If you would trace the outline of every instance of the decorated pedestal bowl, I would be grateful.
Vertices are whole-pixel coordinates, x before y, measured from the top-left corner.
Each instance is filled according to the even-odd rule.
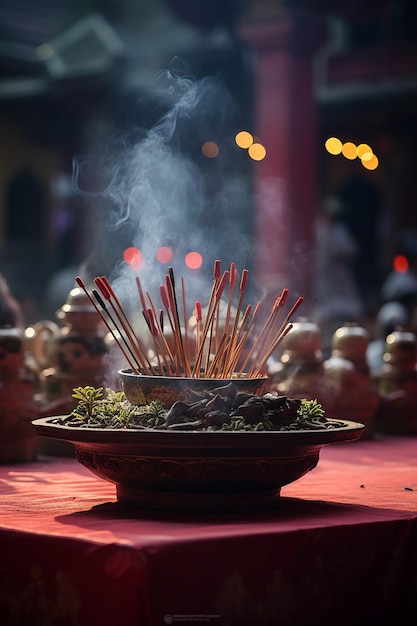
[[[294,415],[303,401],[236,391],[233,382],[225,386],[200,394],[204,399],[188,402],[178,401],[167,411],[152,400],[150,412],[145,412],[146,421],[140,416],[136,421],[124,414],[125,424],[113,423],[113,427],[104,426],[99,422],[108,409],[101,409],[101,415],[82,422],[77,417],[61,416],[39,419],[33,422],[38,435],[70,442],[74,445],[78,461],[99,477],[116,484],[117,502],[142,509],[157,510],[224,512],[268,507],[278,504],[282,487],[299,479],[317,465],[321,448],[332,443],[353,441],[359,438],[364,428],[363,424],[324,417],[302,420]],[[202,417],[201,407],[211,407],[229,399],[230,393],[241,402],[232,418],[221,423],[222,407],[209,411]],[[267,416],[260,423],[250,417],[246,421],[242,418],[248,401],[252,406],[268,404]],[[283,407],[289,407],[289,402],[295,424],[284,416]],[[196,413],[187,412],[190,406],[194,412],[196,404],[200,407]],[[122,406],[132,409],[129,403]]]

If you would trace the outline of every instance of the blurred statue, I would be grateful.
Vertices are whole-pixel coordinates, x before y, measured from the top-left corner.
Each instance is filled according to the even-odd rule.
[[[320,329],[316,323],[305,320],[301,320],[294,323],[292,328],[281,343],[281,353],[279,363],[271,359],[268,364],[269,369],[268,373],[270,380],[269,385],[270,391],[293,398],[304,399],[316,399],[324,406],[327,401],[327,384],[324,377],[322,342],[322,335]]]
[[[23,316],[18,304],[12,295],[4,278],[0,275],[0,462],[28,461],[35,459],[37,452],[37,437],[31,422],[37,415],[35,396],[37,385],[37,379],[33,369],[28,365],[25,337],[23,329]]]
[[[377,429],[384,432],[398,434],[417,434],[417,337],[415,333],[404,330],[396,330],[387,336],[384,357],[384,366],[377,377],[377,381],[382,402],[376,418]]]
[[[407,328],[409,321],[408,309],[401,303],[392,301],[386,303],[381,306],[377,314],[375,322],[375,335],[368,345],[366,356],[372,375],[378,375],[381,371],[384,365],[384,356],[386,348],[386,337],[395,330],[402,328],[403,329]]]
[[[2,275],[0,275],[0,327],[17,327],[23,329],[24,327],[24,323],[23,314],[19,304],[10,291],[8,283]]]
[[[80,386],[102,386],[105,373],[105,365],[104,358],[108,352],[108,345],[106,341],[106,328],[99,315],[82,289],[76,287],[70,291],[66,302],[56,314],[61,325],[48,321],[39,322],[33,326],[32,352],[41,369],[41,406],[40,411],[42,415],[54,415],[58,412],[70,412],[77,402],[72,398],[73,388]]]
[[[369,334],[367,330],[354,323],[347,323],[335,331],[332,340],[332,352],[330,358],[323,363],[327,382],[332,386],[332,393],[326,406],[327,412],[334,417],[364,423],[365,429],[362,438],[369,438],[374,434],[375,417],[380,405],[380,398],[377,387],[372,379],[367,361],[366,352],[369,342]]]
[[[323,349],[327,357],[331,349],[331,339],[336,329],[345,322],[359,322],[364,314],[364,306],[360,296],[353,269],[353,262],[358,252],[357,244],[351,235],[347,227],[340,218],[342,209],[340,201],[334,197],[329,197],[324,199],[316,224],[316,259],[315,292],[317,307],[318,322],[323,332]]]

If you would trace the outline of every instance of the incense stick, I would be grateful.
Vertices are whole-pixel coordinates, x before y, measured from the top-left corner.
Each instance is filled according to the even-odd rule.
[[[157,310],[148,291],[146,294],[151,307],[151,311],[147,311],[149,315],[153,314],[153,323],[157,330],[157,332],[154,337],[155,350],[157,350],[156,343],[160,346],[162,345],[161,355],[168,373],[169,375],[173,376],[173,371],[172,367],[174,363],[174,358],[163,331],[163,310],[160,311],[159,318],[157,314]],[[166,357],[168,357],[170,364],[168,361]]]
[[[153,368],[147,356],[146,350],[133,329],[120,301],[108,281],[105,277],[96,277],[94,281],[104,298],[108,301],[114,312],[125,334],[122,333],[115,322],[113,321],[124,341],[127,339],[138,363],[148,374],[153,374]]]
[[[239,286],[236,291],[237,277],[236,265],[231,263],[229,269],[221,273],[221,263],[215,260],[212,285],[207,305],[203,308],[200,300],[195,301],[193,313],[196,319],[193,363],[190,354],[190,343],[185,280],[181,277],[181,289],[180,312],[174,270],[170,267],[165,277],[165,284],[160,284],[159,291],[162,306],[159,310],[149,292],[144,293],[139,276],[135,278],[142,313],[152,340],[154,356],[147,349],[135,331],[119,299],[105,276],[94,278],[95,287],[90,294],[80,277],[75,281],[85,292],[118,345],[132,370],[138,374],[155,375],[157,367],[158,374],[176,377],[203,377],[224,379],[262,376],[268,360],[292,327],[290,320],[303,301],[303,297],[298,298],[281,322],[282,313],[287,302],[289,291],[284,287],[263,322],[259,317],[261,300],[253,310],[249,303],[242,313],[248,280],[248,269],[242,270]],[[172,346],[168,342],[164,330],[164,316],[168,321],[172,335]],[[221,303],[225,303],[225,310],[221,310]]]
[[[126,359],[130,367],[134,373],[138,374],[138,367],[133,356],[133,361],[129,355],[130,350],[129,347],[126,353],[125,346],[120,342],[121,336],[118,330],[111,327],[102,310],[100,310],[96,303],[89,293],[85,285],[80,277],[76,277],[75,281],[83,290],[87,296],[107,328]],[[106,309],[105,304],[103,309]],[[119,336],[115,333],[117,332]]]
[[[220,299],[229,277],[229,272],[225,271],[221,279],[217,281],[214,288],[211,293],[206,320],[202,332],[202,338],[195,364],[192,372],[192,376],[197,375],[199,377],[201,362],[203,354],[203,351],[208,331],[211,325],[212,320],[216,310],[216,306]]]

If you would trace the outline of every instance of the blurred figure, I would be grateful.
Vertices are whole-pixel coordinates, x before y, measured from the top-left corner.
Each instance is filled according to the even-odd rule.
[[[381,299],[383,302],[396,301],[401,303],[409,309],[417,302],[417,233],[407,232],[403,234],[398,254],[404,256],[408,267],[403,271],[398,271],[394,268],[386,277],[381,288]]]
[[[4,277],[0,273],[0,327],[18,327],[22,329],[24,328],[24,317],[20,305],[12,294],[8,284]]]
[[[403,304],[393,301],[382,305],[377,314],[375,324],[375,338],[369,344],[367,350],[367,360],[372,375],[378,374],[382,370],[384,363],[383,357],[386,347],[386,337],[395,330],[399,328],[406,328],[409,322],[409,318],[407,309]]]
[[[4,185],[3,197],[4,209],[4,248],[1,252],[0,259],[1,272],[5,279],[12,288],[14,296],[18,302],[26,321],[30,322],[36,319],[39,312],[38,306],[47,273],[47,258],[43,244],[43,218],[46,208],[46,198],[43,183],[37,174],[29,168],[23,167],[14,171]]]
[[[75,265],[71,265],[60,269],[53,273],[47,281],[43,297],[43,307],[45,315],[48,319],[53,319],[58,311],[65,302],[70,291],[76,287],[75,277],[79,275],[80,271],[79,267]]]
[[[355,174],[347,178],[340,187],[337,194],[343,206],[343,220],[357,244],[358,250],[352,262],[352,268],[361,298],[367,310],[376,310],[374,305],[377,300],[381,282],[379,253],[381,249],[381,239],[383,235],[383,211],[381,195],[377,186],[364,174]]]
[[[408,329],[417,334],[417,231],[405,231],[402,235],[400,246],[398,252],[398,257],[403,256],[404,268],[402,272],[394,269],[387,275],[381,289],[380,299],[384,303],[392,301],[396,301],[402,305],[407,309],[408,317]]]
[[[342,204],[336,197],[327,197],[323,201],[316,225],[316,263],[315,290],[317,305],[318,322],[323,334],[323,352],[328,355],[331,349],[331,341],[334,331],[346,322],[358,322],[364,314],[364,308],[355,279],[353,269],[353,262],[358,252],[357,245],[341,218]]]
[[[24,317],[19,304],[10,291],[7,281],[0,274],[0,458],[1,462],[29,461],[36,459],[37,445],[37,437],[30,421],[38,416],[35,402],[35,393],[38,382],[37,376],[29,364],[27,357],[24,330]]]

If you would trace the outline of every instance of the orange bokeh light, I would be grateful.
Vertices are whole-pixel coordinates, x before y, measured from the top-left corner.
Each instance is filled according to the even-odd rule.
[[[352,142],[347,142],[343,144],[342,149],[342,153],[344,157],[350,160],[354,160],[358,155],[357,146]]]
[[[393,260],[393,267],[396,272],[400,273],[404,273],[408,270],[409,266],[409,262],[405,256],[400,254],[401,255],[396,255]]]
[[[236,144],[241,148],[243,149],[247,149],[253,144],[254,140],[253,136],[248,132],[246,131],[240,131],[240,132],[236,134],[235,139]]]
[[[339,155],[342,151],[342,144],[341,140],[335,137],[330,137],[326,140],[325,145],[326,151],[333,155]]]
[[[357,154],[360,159],[364,161],[368,161],[372,158],[373,152],[371,148],[368,144],[363,143],[358,145],[357,150]]]
[[[260,161],[264,159],[266,155],[266,150],[264,146],[262,144],[258,143],[254,143],[249,147],[248,151],[249,157],[256,161]]]
[[[379,160],[374,153],[369,160],[362,159],[361,162],[363,166],[364,167],[369,170],[376,170],[379,164]]]
[[[193,251],[188,253],[185,257],[185,263],[188,268],[191,269],[195,270],[200,268],[203,262],[203,258],[201,254],[197,252]]]
[[[156,257],[159,262],[163,264],[169,263],[172,260],[173,256],[173,252],[171,248],[167,246],[162,246],[157,249],[156,253]]]

